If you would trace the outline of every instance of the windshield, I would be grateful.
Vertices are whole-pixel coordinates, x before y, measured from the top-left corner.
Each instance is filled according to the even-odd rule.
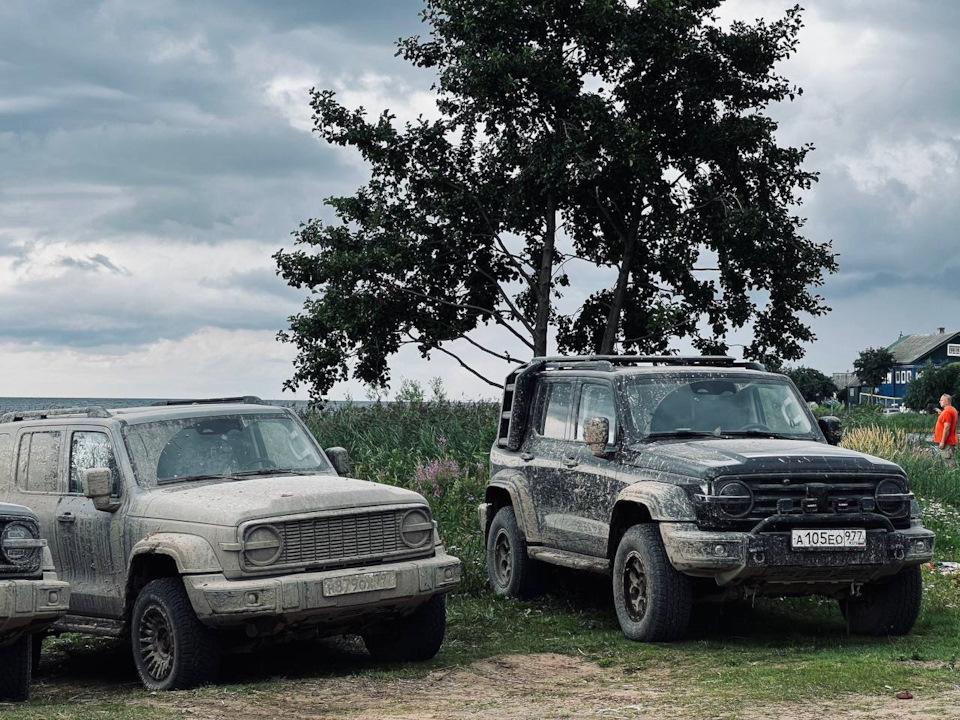
[[[190,480],[298,473],[331,473],[330,466],[302,425],[289,415],[265,413],[181,418],[126,426],[123,430],[138,482],[143,486]]]
[[[778,436],[801,439],[819,439],[803,401],[788,382],[772,378],[716,378],[700,376],[653,377],[634,377],[627,381],[626,392],[632,419],[641,439],[652,440],[658,437],[707,435]]]

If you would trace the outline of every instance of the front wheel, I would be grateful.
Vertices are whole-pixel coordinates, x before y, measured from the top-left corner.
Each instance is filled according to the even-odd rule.
[[[148,583],[140,593],[134,606],[131,629],[131,640],[134,659],[140,677],[147,690],[161,691],[192,688],[215,681],[219,671],[221,653],[219,640],[215,632],[201,623],[194,612],[180,578],[163,578]]]
[[[920,566],[912,566],[902,570],[886,582],[863,586],[861,598],[847,598],[840,601],[841,609],[852,633],[877,636],[896,636],[909,634],[920,614],[922,595],[922,580]]]
[[[0,648],[0,699],[10,701],[20,702],[28,700],[32,669],[32,652],[33,642],[31,636],[22,636],[12,644]]]
[[[615,556],[613,576],[613,591],[615,608],[623,632],[631,640],[646,642],[667,641],[675,639],[683,634],[689,622],[692,606],[692,587],[690,579],[672,566],[666,553],[657,524],[640,524],[629,528],[622,537]]]
[[[445,636],[446,622],[445,600],[443,595],[435,595],[410,615],[381,623],[363,633],[363,640],[368,650],[376,659],[389,662],[424,661],[432,658],[439,652]]]

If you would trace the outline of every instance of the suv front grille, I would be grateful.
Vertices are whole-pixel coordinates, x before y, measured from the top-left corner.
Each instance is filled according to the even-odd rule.
[[[752,505],[747,513],[725,513],[715,505],[704,519],[710,525],[740,530],[750,530],[763,519],[780,514],[795,515],[813,512],[821,514],[835,514],[860,513],[865,511],[862,505],[864,499],[874,500],[878,485],[891,475],[850,475],[836,476],[784,474],[755,476],[748,475],[726,476],[713,481],[714,492],[732,482],[742,483],[748,487],[752,496]],[[896,528],[909,527],[910,502],[903,502],[898,510],[892,514],[884,513],[878,507],[868,511],[886,515]],[[804,509],[804,501],[809,502],[812,498],[817,499],[818,510]],[[729,504],[736,510],[736,499]]]
[[[249,570],[274,570],[282,568],[343,567],[367,564],[403,558],[424,556],[433,553],[432,524],[429,532],[410,530],[416,519],[430,524],[429,510],[424,506],[408,507],[374,512],[305,517],[283,521],[251,523],[243,533],[244,537],[251,537],[258,529],[269,525],[280,537],[279,553],[267,562],[254,562],[250,551],[243,552],[244,567]]]

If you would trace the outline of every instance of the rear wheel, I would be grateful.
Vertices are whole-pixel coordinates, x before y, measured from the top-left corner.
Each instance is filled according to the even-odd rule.
[[[879,636],[895,636],[904,635],[910,632],[919,616],[922,598],[922,580],[920,566],[912,566],[902,570],[886,582],[870,584],[863,587],[860,598],[847,598],[840,601],[841,611],[846,619],[851,632],[859,634]]]
[[[486,555],[489,584],[494,593],[518,599],[530,598],[540,594],[542,584],[541,565],[528,556],[526,540],[518,525],[513,507],[505,506],[498,511],[493,520],[488,533]]]
[[[194,612],[181,580],[177,578],[163,578],[147,583],[137,598],[132,615],[131,638],[134,660],[143,685],[150,690],[164,690],[187,689],[215,681],[218,675],[221,655],[219,639],[215,632],[201,623]]]
[[[628,529],[620,541],[615,558],[613,576],[614,604],[622,630],[629,639],[646,642],[666,641],[675,639],[683,634],[689,622],[692,606],[692,586],[690,578],[677,571],[671,564],[664,548],[658,526],[654,524],[639,524]]]
[[[433,658],[440,650],[445,636],[446,622],[445,601],[443,595],[436,595],[410,615],[382,623],[363,633],[363,640],[368,650],[376,659],[390,662],[423,661]]]
[[[0,699],[18,702],[28,700],[32,669],[32,654],[33,642],[31,636],[22,636],[12,644],[0,648]]]

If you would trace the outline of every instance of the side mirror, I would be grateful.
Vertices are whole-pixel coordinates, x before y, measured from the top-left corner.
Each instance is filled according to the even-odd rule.
[[[339,476],[351,476],[351,464],[348,451],[342,447],[333,447],[325,449],[325,453]]]
[[[828,443],[832,445],[838,445],[842,437],[842,433],[841,422],[839,418],[835,416],[823,416],[818,419],[818,424]]]
[[[92,499],[97,510],[108,512],[114,512],[119,508],[120,504],[117,500],[111,497],[113,480],[111,471],[106,468],[95,468],[85,470],[82,477],[85,496]]]
[[[609,420],[605,418],[596,417],[588,420],[584,423],[583,432],[584,441],[590,449],[593,455],[599,457],[604,455],[609,441],[610,433]]]

